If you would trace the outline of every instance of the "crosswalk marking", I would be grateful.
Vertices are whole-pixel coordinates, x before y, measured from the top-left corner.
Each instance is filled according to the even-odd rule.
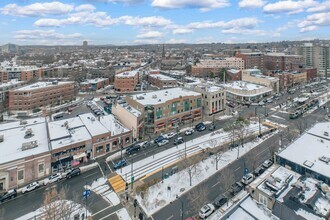
[[[114,176],[108,179],[108,181],[114,190],[115,192],[119,192],[124,190],[126,186],[126,183],[121,176],[117,174],[117,175]]]

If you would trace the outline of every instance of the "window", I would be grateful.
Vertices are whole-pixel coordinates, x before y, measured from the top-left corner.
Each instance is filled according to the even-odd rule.
[[[38,164],[38,171],[39,173],[43,173],[44,171],[44,164],[42,163],[43,164]]]
[[[259,194],[259,202],[267,207],[268,198],[264,196],[261,194]]]
[[[0,182],[0,189],[1,191],[4,190],[4,183],[2,182]]]
[[[22,181],[24,178],[24,170],[18,170],[17,175],[17,177],[18,181]]]
[[[96,149],[97,154],[98,153],[102,151],[103,150],[103,146],[98,146]]]

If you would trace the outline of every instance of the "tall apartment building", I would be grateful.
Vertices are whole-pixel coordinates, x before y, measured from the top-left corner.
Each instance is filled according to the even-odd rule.
[[[115,114],[119,119],[133,116],[142,120],[137,123],[142,130],[136,132],[147,134],[159,133],[175,127],[182,123],[192,123],[197,119],[201,118],[202,114],[202,98],[200,93],[181,88],[172,88],[170,89],[162,90],[141,94],[126,97],[126,102],[131,107],[126,111],[122,107],[120,114]],[[132,109],[136,109],[138,113],[132,115]]]
[[[298,54],[303,56],[304,61],[307,67],[312,67],[317,68],[319,74],[324,75],[325,73],[325,69],[327,68],[329,74],[330,68],[330,48],[329,44],[325,45],[326,44],[315,45],[312,43],[305,43],[305,44],[297,48],[298,50],[297,49]]]
[[[247,69],[252,69],[256,68],[262,70],[263,70],[264,66],[264,54],[260,52],[242,52],[238,51],[236,54],[236,57],[241,58],[244,60],[244,68]]]
[[[202,60],[191,67],[191,75],[201,77],[206,75],[210,75],[210,73],[212,73],[216,75],[222,68],[229,69],[236,69],[240,70],[244,69],[244,60],[241,58],[233,57],[229,57],[231,58],[213,59],[208,59]]]
[[[27,81],[28,81],[35,78],[40,78],[42,75],[42,69],[36,66],[5,66],[0,69],[0,82],[4,83],[14,79],[18,80]]]
[[[5,108],[8,107],[9,95],[9,91],[16,88],[21,86],[25,83],[24,81],[12,80],[13,81],[8,81],[10,82],[0,84],[0,111],[1,113],[1,108]]]
[[[59,82],[56,81],[52,82],[39,82],[10,91],[9,94],[9,111],[26,111],[30,112],[46,106],[53,106],[61,104],[65,101],[74,99],[74,95],[75,83],[73,82]]]
[[[115,75],[115,80],[114,87],[116,91],[125,92],[134,91],[139,81],[139,72],[137,71],[130,71],[128,72],[123,72]]]
[[[275,70],[288,71],[292,71],[297,70],[304,65],[303,55],[287,55],[283,53],[268,53],[264,55],[264,69],[267,70]]]

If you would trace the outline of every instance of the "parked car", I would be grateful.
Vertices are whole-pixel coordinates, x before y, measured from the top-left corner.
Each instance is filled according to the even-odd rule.
[[[24,195],[24,193],[32,191],[38,188],[39,186],[39,182],[37,181],[35,182],[33,182],[26,186],[22,188],[22,192]]]
[[[196,216],[192,216],[185,219],[186,220],[198,220],[198,217]]]
[[[199,132],[204,131],[206,128],[205,124],[202,122],[198,124],[195,126],[195,129]]]
[[[214,212],[215,208],[212,204],[206,204],[208,205],[204,205],[200,210],[199,213],[199,217],[203,219],[207,218],[209,216]]]
[[[137,144],[138,145],[135,145],[126,149],[126,154],[130,155],[135,153],[139,151],[141,149],[141,145]]]
[[[72,177],[80,175],[81,171],[80,168],[75,168],[71,170],[66,174],[66,178],[72,178]]]
[[[241,182],[235,182],[231,187],[229,190],[229,193],[234,196],[235,195],[243,189],[243,186]]]
[[[194,129],[191,128],[187,130],[186,129],[185,134],[186,136],[191,135],[194,133]]]
[[[265,168],[269,168],[273,163],[271,160],[267,160],[263,162],[262,166]]]
[[[250,184],[254,179],[254,177],[252,173],[248,173],[247,175],[243,176],[243,178],[241,180],[242,183],[246,185]]]
[[[216,125],[212,123],[209,127],[209,130],[212,131],[216,129]]]
[[[164,139],[156,144],[158,144],[158,147],[165,145],[170,142],[168,141],[170,140]]]
[[[120,160],[122,161],[118,161],[118,162],[114,164],[114,169],[118,169],[127,165],[127,164],[126,160]]]
[[[260,105],[258,106],[264,106],[266,104],[262,101],[261,100],[258,104]]]
[[[174,141],[173,143],[176,145],[180,144],[184,142],[184,139],[181,137],[177,137]]]
[[[258,176],[262,174],[265,170],[266,169],[262,166],[260,166],[256,168],[253,173],[255,176]]]
[[[11,189],[13,190],[10,190],[3,194],[0,198],[0,203],[4,202],[4,201],[12,199],[16,197],[17,196],[17,192],[16,189]]]
[[[47,185],[58,181],[62,179],[62,174],[60,173],[54,173],[56,174],[52,174],[51,176],[44,180],[44,185]]]
[[[142,144],[142,148],[146,148],[151,146],[151,143],[147,141]]]
[[[214,204],[216,207],[220,207],[224,205],[227,201],[227,200],[226,196],[222,195],[220,195],[214,200]]]
[[[176,134],[175,132],[171,132],[169,133],[163,136],[165,136],[165,138],[169,139],[174,137]]]
[[[165,139],[166,138],[162,135],[159,136],[154,140],[154,144],[155,142],[156,144],[161,141]]]

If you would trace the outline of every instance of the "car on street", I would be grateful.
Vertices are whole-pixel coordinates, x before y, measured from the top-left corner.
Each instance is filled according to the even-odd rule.
[[[175,132],[171,132],[169,133],[163,136],[165,136],[165,138],[169,139],[173,138],[176,134]]]
[[[80,168],[75,168],[71,170],[66,174],[66,178],[72,178],[72,177],[80,175],[81,171]]]
[[[227,201],[227,200],[226,196],[222,195],[220,195],[214,200],[213,204],[217,207],[219,208],[220,207],[224,205]]]
[[[186,220],[198,220],[198,217],[196,216],[192,216],[185,219]]]
[[[229,193],[233,196],[235,195],[242,190],[244,186],[243,185],[241,182],[235,182],[231,187],[229,190]]]
[[[194,129],[190,128],[189,129],[185,131],[185,134],[186,136],[191,135],[194,133]]]
[[[209,130],[212,131],[216,129],[216,125],[212,123],[209,127]]]
[[[262,101],[261,100],[258,104],[260,105],[258,106],[264,106],[266,104]]]
[[[161,141],[165,139],[166,138],[162,135],[159,136],[154,140],[154,144],[155,142],[156,144]]]
[[[164,139],[163,140],[157,143],[158,147],[165,145],[170,142],[168,141],[170,140]]]
[[[202,122],[198,124],[195,126],[195,129],[199,132],[204,131],[206,128],[205,124]]]
[[[256,168],[253,172],[254,175],[257,176],[261,175],[265,170],[266,169],[262,166],[260,166]]]
[[[4,202],[4,201],[12,199],[16,197],[17,196],[17,192],[16,189],[11,189],[13,190],[10,190],[3,194],[0,198],[0,203]]]
[[[56,174],[52,174],[51,176],[44,180],[44,185],[47,185],[58,181],[62,179],[62,174],[60,173],[54,173]]]
[[[39,186],[39,182],[37,181],[35,182],[33,182],[22,188],[22,192],[24,195],[24,193],[32,191],[38,188]]]
[[[118,169],[127,165],[127,164],[126,160],[122,160],[118,161],[118,162],[114,164],[114,169]]]
[[[141,147],[141,145],[137,144],[135,145],[130,147],[126,149],[126,154],[130,155],[135,153],[139,151],[140,151]]]
[[[182,137],[178,137],[174,140],[173,144],[174,142],[174,145],[178,145],[184,142],[184,139]]]
[[[248,173],[247,175],[243,176],[243,178],[241,180],[242,183],[246,185],[250,184],[254,179],[254,177],[252,173]]]
[[[214,205],[209,203],[210,204],[205,205],[200,209],[199,213],[199,217],[202,219],[204,219],[211,215],[214,211],[215,209]]]
[[[273,164],[272,160],[268,159],[269,160],[264,161],[262,165],[264,168],[268,168]]]
[[[142,148],[147,148],[151,146],[151,143],[147,141],[142,144]]]

